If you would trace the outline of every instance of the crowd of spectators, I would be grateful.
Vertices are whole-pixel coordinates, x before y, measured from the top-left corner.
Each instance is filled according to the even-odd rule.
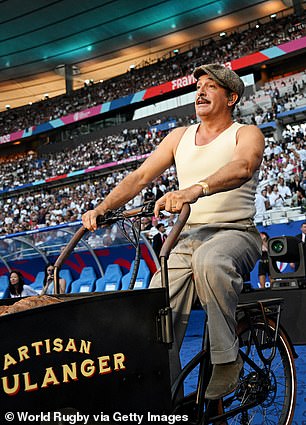
[[[306,105],[306,71],[269,82],[263,85],[261,89],[257,91],[247,99],[244,96],[235,111],[235,117],[238,121],[249,124],[260,125],[264,123],[274,121],[280,113],[293,110]]]
[[[26,156],[1,158],[1,173],[2,189],[68,172],[130,157],[136,154],[147,153],[151,152],[165,135],[165,131],[155,133],[147,129],[131,129],[123,131],[119,134],[107,137],[58,154],[51,154],[46,158],[37,158],[33,153]],[[83,212],[93,207],[125,176],[128,171],[117,171],[106,176],[98,178],[94,176],[84,183],[68,185],[59,189],[50,189],[39,192],[17,194],[7,199],[0,200],[1,211],[0,218],[0,226],[2,234],[12,233],[79,220]],[[266,138],[267,144],[263,161],[260,172],[260,180],[259,189],[256,201],[258,214],[267,210],[284,206],[306,206],[306,174],[305,168],[306,160],[306,125],[302,124],[298,128],[287,126],[282,135],[282,139],[278,142],[272,138]],[[146,200],[155,199],[167,190],[174,190],[178,187],[174,168],[163,175],[161,180],[156,181],[153,185],[138,196],[127,207],[137,206]],[[179,122],[179,124],[192,123],[196,121],[194,116]],[[285,184],[286,193],[281,189]]]
[[[29,193],[20,193],[7,199],[0,199],[0,228],[2,234],[17,232],[69,222],[80,220],[82,213],[91,208],[95,207],[129,171],[125,170],[118,170],[97,178],[94,174],[87,182],[71,184],[61,187]],[[266,147],[262,164],[260,170],[258,192],[256,202],[258,213],[271,209],[286,206],[306,206],[306,123],[296,126],[287,125],[283,132],[281,140],[277,143],[272,137],[266,138]],[[127,205],[127,208],[139,206],[145,201],[154,200],[161,196],[167,191],[177,189],[176,168],[172,167]],[[162,135],[154,139],[150,137],[153,149],[163,136]],[[137,130],[131,132],[137,135]]]
[[[128,94],[156,84],[191,73],[194,67],[206,60],[224,62],[246,54],[302,36],[304,20],[290,16],[240,33],[235,32],[217,41],[212,39],[187,52],[146,67],[138,69],[101,84],[96,84],[73,93],[72,97],[63,96],[22,108],[7,111],[0,114],[0,133],[4,134],[33,125]],[[39,156],[34,151],[26,154],[11,155],[0,159],[0,190],[12,189],[21,185],[75,171],[152,152],[167,132],[153,132],[149,128],[143,129],[127,129],[119,133],[80,145],[73,149],[67,149],[63,152]],[[0,198],[0,234],[6,234],[80,220],[82,213],[96,205],[126,174],[129,170],[118,170],[99,177],[89,173],[86,181],[62,186],[58,188],[45,188],[40,191],[14,192],[9,198]],[[306,206],[306,123],[299,126],[287,126],[280,140],[276,140],[272,137],[266,139],[266,148],[263,162],[260,170],[258,192],[256,199],[257,212],[284,206]],[[258,124],[275,119],[277,113],[294,108],[301,99],[305,99],[305,82],[303,78],[296,81],[294,77],[289,77],[288,84],[290,90],[279,90],[277,82],[265,84],[262,95],[271,100],[266,108],[256,99],[256,93],[249,99],[244,99],[236,112],[236,120]],[[150,199],[155,200],[167,191],[177,189],[176,169],[172,167],[127,205],[127,208],[137,206]],[[244,114],[245,103],[250,102],[259,107],[249,115]],[[144,230],[152,229],[152,236],[156,227],[154,220],[144,220],[143,226]],[[178,120],[178,125],[195,123],[196,119],[194,115],[184,120]],[[164,217],[164,224],[171,225],[174,217]]]
[[[262,215],[269,210],[279,210],[288,207],[301,207],[301,211],[306,211],[306,123],[293,126],[287,125],[282,134],[282,138],[278,143],[272,138],[266,140],[266,147],[264,153],[264,158],[261,165],[259,176],[259,183],[256,198],[256,208],[258,216]]]
[[[127,95],[192,73],[195,67],[205,62],[215,62],[224,63],[238,58],[242,56],[304,36],[306,23],[305,16],[299,17],[291,15],[277,19],[272,19],[262,24],[254,23],[247,29],[240,32],[233,31],[221,38],[210,38],[199,42],[197,46],[183,53],[172,54],[168,57],[158,59],[155,63],[129,70],[124,74],[105,81],[90,85],[74,91],[70,94],[47,99],[22,107],[7,110],[0,113],[0,135],[8,134],[37,125],[53,119],[122,97]]]
[[[116,134],[94,140],[85,144],[81,144],[72,150],[68,148],[63,151],[39,156],[33,151],[25,153],[13,154],[0,158],[0,191],[16,188],[25,184],[46,179],[79,170],[87,169],[99,165],[129,159],[134,156],[143,155],[152,152],[166,134],[166,131],[154,131],[149,128],[143,129],[126,129]],[[177,118],[177,126],[193,124],[196,120],[195,115],[182,118]]]
[[[5,200],[0,200],[0,234],[6,234],[20,232],[33,229],[52,226],[68,222],[73,222],[81,219],[82,213],[94,207],[98,203],[124,178],[128,171],[117,171],[103,177],[93,179],[83,183],[65,186],[59,189],[42,190],[41,192],[20,194]],[[129,203],[126,207],[131,208],[139,206],[145,201],[154,200],[161,196],[166,191],[178,189],[175,168],[172,167],[158,179],[145,189]]]
[[[73,149],[66,149],[64,152],[52,153],[38,157],[33,151],[27,154],[10,155],[10,157],[0,159],[0,175],[1,177],[0,190],[17,187],[27,183],[33,182],[68,173],[73,171],[85,169],[99,165],[121,160],[129,158],[135,155],[142,155],[152,151],[160,139],[160,134],[152,133],[148,130],[136,129],[134,130],[127,130],[115,135],[104,137],[86,144],[80,145]]]
[[[75,171],[130,158],[136,155],[143,155],[152,152],[166,133],[149,129],[153,127],[152,122],[149,127],[141,129],[126,129],[120,133],[100,138],[87,143],[79,145],[73,149],[68,148],[61,152],[38,156],[34,151],[12,155],[0,158],[0,191],[15,188],[33,182],[43,180]],[[297,87],[291,93],[284,90],[284,95],[280,96],[275,82],[267,83],[264,89],[266,96],[272,100],[271,104],[276,105],[276,110],[280,112],[292,108],[297,97],[302,97],[306,106],[306,81],[301,76],[298,80],[294,75],[286,78],[291,87]],[[240,122],[258,125],[264,122],[274,120],[276,115],[271,109],[264,110],[258,106],[257,112],[245,116],[243,101],[235,113],[234,118]],[[177,125],[188,125],[197,121],[195,115],[177,119]],[[255,92],[253,101],[255,105],[260,105]],[[280,84],[286,84],[285,77]]]

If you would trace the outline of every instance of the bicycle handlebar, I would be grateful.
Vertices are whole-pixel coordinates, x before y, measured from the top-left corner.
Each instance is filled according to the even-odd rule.
[[[146,203],[142,206],[131,210],[123,210],[121,209],[108,212],[102,216],[97,216],[97,225],[100,226],[112,224],[121,219],[143,217],[148,217],[153,215],[154,205],[153,201]],[[81,239],[88,231],[83,225],[74,235],[68,244],[63,250],[57,259],[54,266],[54,281],[55,293],[59,293],[59,271],[63,263],[70,254]],[[190,210],[189,204],[184,204],[181,212],[177,220],[167,238],[162,248],[161,255],[168,257],[171,250],[176,240],[188,218]]]
[[[97,225],[99,226],[108,225],[112,224],[121,219],[127,218],[152,216],[153,212],[154,204],[155,203],[149,202],[142,206],[134,209],[128,210],[123,210],[121,209],[107,212],[106,214],[97,217]],[[68,244],[63,250],[57,259],[54,266],[57,269],[59,269],[65,260],[70,254],[81,239],[88,231],[83,225],[80,229],[78,229]]]
[[[116,222],[121,219],[127,218],[148,217],[152,216],[154,211],[154,202],[150,201],[143,204],[143,206],[128,210],[123,210],[121,209],[107,212],[103,215],[97,217],[97,225],[100,226],[112,224]]]

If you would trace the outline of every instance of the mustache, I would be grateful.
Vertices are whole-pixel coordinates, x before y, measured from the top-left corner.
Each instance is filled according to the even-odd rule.
[[[196,102],[197,103],[200,101],[204,102],[203,101],[210,103],[210,102],[205,96],[200,94],[198,97],[197,95]]]

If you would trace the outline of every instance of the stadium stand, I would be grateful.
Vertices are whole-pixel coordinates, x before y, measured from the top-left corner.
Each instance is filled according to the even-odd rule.
[[[35,234],[36,230],[66,223],[78,222],[85,211],[96,206],[128,172],[133,169],[153,151],[170,129],[158,126],[175,121],[173,126],[188,125],[197,119],[185,110],[175,112],[168,111],[157,119],[147,116],[139,125],[128,121],[105,131],[105,123],[86,121],[72,127],[66,126],[46,143],[48,135],[32,143],[28,149],[26,143],[13,146],[9,154],[4,142],[0,162],[0,237],[27,231],[34,231],[36,246],[44,250],[50,243],[48,234]],[[258,75],[263,71],[259,66],[248,69],[256,75],[256,81],[235,111],[234,116],[239,122],[260,125],[265,135],[266,147],[259,175],[255,222],[265,226],[275,223],[286,223],[306,219],[306,87],[305,59],[283,70],[281,65],[287,60],[286,54],[279,65],[265,80]],[[4,136],[17,131],[24,131],[35,126],[115,100],[190,74],[194,68],[205,61],[225,63],[259,51],[266,50],[305,36],[306,15],[299,17],[291,15],[273,21],[269,19],[257,28],[254,21],[246,28],[229,31],[223,39],[217,35],[200,41],[190,49],[142,67],[136,68],[109,80],[87,86],[68,95],[51,98],[25,106],[0,112],[0,135]],[[128,289],[133,262],[130,271],[123,277],[120,267],[114,264],[108,266],[103,277],[96,280],[97,274],[93,267],[84,267],[78,279],[73,281],[71,270],[61,270],[60,274],[67,282],[66,293]],[[172,167],[127,205],[127,209],[136,206],[151,197],[156,198],[159,190],[163,193],[177,188],[176,168]],[[135,290],[148,287],[151,273],[146,263],[142,260],[136,280]],[[0,241],[0,255],[15,252],[15,240],[7,238]],[[107,248],[110,241],[96,236],[87,239],[92,248]],[[287,187],[291,193],[277,204],[273,197],[273,184],[278,192]],[[154,233],[154,219],[143,220],[143,230],[148,231],[150,238]],[[0,276],[0,299],[8,283],[7,276]],[[40,290],[42,286],[42,280],[39,272],[32,286]],[[176,217],[163,217],[164,221],[171,226]],[[63,239],[60,234],[56,240],[60,243]],[[284,185],[279,181],[279,177],[284,177]],[[131,120],[132,114],[125,114]],[[119,108],[118,114],[125,112]],[[155,97],[150,103],[158,101]]]
[[[61,153],[54,142],[54,153],[40,153],[40,149],[22,151],[2,156],[0,162],[0,204],[2,211],[0,215],[0,224],[1,234],[12,233],[79,220],[83,212],[93,207],[138,163],[139,159],[132,159],[142,154],[142,160],[154,149],[169,130],[156,130],[159,125],[173,119],[166,116],[155,121],[147,117],[147,127],[136,128],[128,127],[97,138],[93,132],[86,143],[73,144]],[[209,56],[210,60],[232,60],[255,51],[302,37],[305,32],[305,17],[290,15],[280,19],[268,20],[257,28],[253,22],[248,29],[232,30],[224,38],[214,37],[204,40],[198,45],[187,51],[140,68],[102,83],[93,84],[74,92],[70,100],[66,95],[21,108],[13,109],[0,113],[0,128],[2,134],[20,129],[76,111],[143,89],[150,85],[156,85],[192,72],[193,68]],[[301,120],[295,125],[284,129],[280,137],[275,130],[275,121],[280,114],[288,113],[291,124],[295,122],[295,109],[306,106],[305,85],[305,70],[295,73],[291,72],[287,75],[275,75],[267,81],[263,81],[244,97],[234,116],[240,122],[267,125],[266,141],[267,145],[272,141],[282,150],[275,166],[274,153],[270,158],[266,157],[261,169],[259,191],[266,185],[275,182],[277,174],[286,170],[285,179],[288,186],[296,173],[301,175],[304,169],[303,162],[303,150],[301,146],[305,141],[305,125]],[[156,193],[158,185],[164,191],[177,188],[175,169],[170,169],[160,180],[155,182],[151,189]],[[195,116],[180,115],[175,118],[176,126],[195,122]],[[291,202],[287,199],[285,207],[302,207],[303,200],[294,198],[294,190]],[[135,205],[145,199],[145,191],[126,207]],[[80,173],[79,180],[66,178],[69,173]],[[126,165],[118,168],[112,165],[126,160]],[[103,165],[103,173],[99,174],[94,168]],[[30,122],[32,113],[36,121]],[[288,164],[290,160],[293,164],[290,170]],[[268,211],[265,217],[272,218]],[[259,212],[258,218],[265,216]],[[71,135],[76,134],[73,128]],[[276,208],[270,205],[269,210]],[[107,98],[102,94],[107,92]],[[86,171],[86,178],[82,176]]]
[[[77,91],[72,94],[49,99],[16,109],[0,112],[0,134],[7,134],[63,116],[69,113],[80,111],[100,103],[108,102],[114,99],[131,94],[153,85],[158,85],[170,80],[178,78],[191,73],[194,68],[204,61],[223,63],[274,45],[276,46],[290,40],[299,38],[305,34],[305,17],[298,17],[291,15],[272,21],[270,20],[257,28],[253,22],[253,28],[245,29],[240,32],[234,30],[224,38],[210,38],[205,42],[201,41],[202,45],[198,45],[190,50],[151,65],[139,68],[125,74],[103,82],[87,86]]]

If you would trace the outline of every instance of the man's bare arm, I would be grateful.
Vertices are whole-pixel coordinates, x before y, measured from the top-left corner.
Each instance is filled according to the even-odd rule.
[[[239,129],[237,136],[237,143],[232,161],[227,164],[210,176],[205,176],[205,170],[203,170],[203,179],[208,184],[209,190],[209,194],[212,194],[238,188],[247,181],[251,179],[254,173],[260,166],[264,148],[264,138],[260,130],[255,126],[244,126]],[[155,207],[155,216],[157,217],[160,211],[164,209],[170,212],[176,212],[180,211],[184,203],[194,203],[199,198],[203,196],[203,188],[195,182],[195,184],[185,189],[166,194],[157,201]]]
[[[264,137],[260,130],[255,126],[249,125],[240,128],[237,135],[237,143],[232,161],[222,167],[215,173],[205,179],[209,186],[209,193],[212,194],[237,188],[252,178],[254,173],[261,165],[264,148]]]
[[[174,163],[174,154],[176,147],[180,140],[185,128],[181,127],[174,130],[166,136],[157,148],[144,162],[139,168],[124,178],[98,206],[94,210],[90,210],[82,216],[83,226],[92,231],[97,229],[96,219],[99,215],[103,215],[106,211],[120,208],[135,196],[155,178],[168,168]]]

